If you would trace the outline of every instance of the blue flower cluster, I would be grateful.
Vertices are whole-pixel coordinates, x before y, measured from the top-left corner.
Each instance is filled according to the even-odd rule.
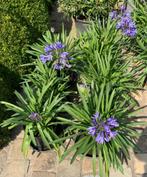
[[[136,36],[137,32],[136,26],[131,17],[131,14],[129,13],[125,13],[121,18],[119,22],[117,23],[116,28],[121,30],[123,34],[129,37],[133,37]]]
[[[72,66],[69,64],[69,60],[73,59],[69,56],[69,53],[64,51],[65,52],[60,52],[62,51],[60,50],[65,48],[65,45],[63,44],[59,41],[53,44],[47,45],[46,45],[44,49],[45,53],[45,54],[40,55],[40,60],[43,61],[41,62],[45,64],[46,62],[55,60],[54,65],[54,69],[59,70],[61,70],[65,68],[69,68]],[[57,56],[57,50],[58,52],[58,58],[55,59],[54,57],[56,53]]]
[[[40,121],[41,120],[41,116],[37,113],[36,112],[32,112],[29,116],[29,119],[33,121]]]
[[[116,20],[114,19],[118,20],[116,27],[117,29],[121,30],[123,34],[129,37],[135,37],[137,33],[136,25],[135,24],[132,19],[131,14],[132,13],[126,12],[126,8],[125,6],[121,6],[120,8],[120,12],[118,11],[113,11],[110,13],[110,17],[112,20]]]
[[[88,132],[91,136],[95,137],[95,141],[100,144],[102,144],[106,142],[109,142],[112,138],[117,137],[115,136],[119,133],[113,129],[119,126],[119,125],[116,119],[113,117],[108,118],[106,121],[102,121],[100,117],[100,115],[97,111],[92,117],[92,126],[88,128]]]

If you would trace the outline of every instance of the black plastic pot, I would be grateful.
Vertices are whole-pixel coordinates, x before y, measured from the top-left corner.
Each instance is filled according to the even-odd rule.
[[[36,138],[35,136],[36,144],[38,145],[35,146],[31,141],[31,144],[32,148],[38,151],[46,151],[50,149],[46,146],[44,144],[41,138],[42,137],[37,136]]]

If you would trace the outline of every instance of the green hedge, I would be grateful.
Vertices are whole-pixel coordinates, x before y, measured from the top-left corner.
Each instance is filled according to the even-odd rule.
[[[49,25],[48,1],[44,0],[1,0],[0,11],[0,68],[0,100],[15,100],[12,93],[18,86],[20,79],[21,74],[26,73],[26,68],[20,66],[21,64],[29,62],[30,58],[26,52],[28,45],[33,43],[48,29]],[[5,116],[4,109],[0,106],[0,122]]]
[[[0,45],[1,49],[0,56],[0,64],[2,64],[7,67],[12,71],[15,71],[19,73],[19,74],[23,72],[21,67],[17,67],[21,65],[19,64],[25,63],[28,58],[27,54],[25,52],[26,49],[28,44],[31,44],[36,41],[38,37],[40,37],[42,33],[46,31],[48,28],[48,21],[49,23],[48,14],[48,9],[45,0],[12,0],[10,1],[6,0],[2,0],[1,4],[0,23]]]

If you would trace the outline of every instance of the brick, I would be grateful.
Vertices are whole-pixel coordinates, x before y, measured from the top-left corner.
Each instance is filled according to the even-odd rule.
[[[76,161],[72,164],[71,165],[69,160],[65,160],[63,161],[58,165],[57,170],[57,177],[80,177],[81,167],[81,163],[79,161],[75,160]]]
[[[147,154],[135,154],[134,157],[134,170],[135,174],[143,174],[147,173]]]
[[[32,177],[56,177],[56,174],[45,171],[35,171],[32,173]]]
[[[56,153],[52,150],[50,151],[46,151],[42,152],[37,156],[32,164],[32,171],[51,171],[55,172],[56,170],[57,161],[57,157]]]

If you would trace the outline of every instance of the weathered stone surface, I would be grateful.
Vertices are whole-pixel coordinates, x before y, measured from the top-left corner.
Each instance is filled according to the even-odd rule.
[[[23,154],[21,150],[22,143],[22,139],[15,139],[12,143],[11,141],[10,148],[8,158],[8,160],[16,159],[14,160],[18,159],[23,160],[25,159]]]
[[[83,176],[92,174],[93,173],[92,162],[92,158],[90,157],[86,157],[83,159],[82,166],[82,174]],[[98,162],[97,160],[97,165],[96,166],[98,167]],[[98,172],[98,168],[97,169],[96,171]]]
[[[75,160],[76,161],[72,164],[71,165],[69,160],[65,160],[59,164],[57,168],[57,177],[80,177],[81,165],[81,163],[79,161]]]
[[[56,177],[56,174],[55,173],[51,173],[46,171],[35,171],[32,173],[32,177]]]
[[[84,177],[94,177],[93,175],[83,175],[85,176],[81,176]],[[98,177],[100,176],[96,175],[95,177]]]
[[[32,171],[51,171],[55,172],[56,170],[57,160],[56,153],[52,150],[50,151],[46,151],[41,153],[37,156],[32,164]]]
[[[113,169],[110,170],[110,177],[132,177],[132,173],[131,168],[126,165],[123,165],[124,173],[123,174],[121,173],[122,172],[116,171]]]
[[[7,157],[7,151],[6,153],[5,149],[4,149],[0,151],[0,167],[4,164],[6,163]]]
[[[140,136],[138,140],[137,145],[139,149],[138,150],[136,147],[135,152],[143,153],[147,153],[147,135],[143,135],[141,136]]]
[[[147,154],[135,154],[134,157],[134,168],[135,174],[143,174],[147,173]]]
[[[5,169],[1,175],[0,177],[27,177],[27,170],[29,165],[29,161],[27,160],[23,161],[25,160],[20,160],[14,161],[15,160],[11,161],[6,164],[6,168]]]
[[[137,175],[134,177],[147,177],[147,174],[142,174],[144,175]]]

